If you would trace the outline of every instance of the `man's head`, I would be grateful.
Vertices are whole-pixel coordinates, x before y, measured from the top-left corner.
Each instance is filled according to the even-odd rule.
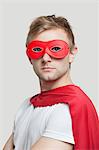
[[[30,48],[31,48],[31,52],[32,54],[32,45],[33,47],[37,46],[37,48],[35,49],[33,49],[34,50],[38,51],[36,55],[33,53],[32,57],[38,58],[36,59],[31,59],[33,58],[29,57],[31,63],[32,63],[34,70],[40,79],[45,80],[55,80],[63,75],[68,71],[73,60],[74,54],[76,53],[74,37],[73,33],[70,26],[68,22],[65,18],[61,17],[55,17],[55,15],[51,15],[53,16],[42,16],[35,19],[32,23],[30,27],[30,30],[27,37],[26,46]],[[54,52],[51,50],[58,50],[61,46],[63,50],[59,52]],[[55,42],[56,42],[58,46],[56,48],[55,46]],[[61,58],[61,52],[63,53]],[[43,49],[41,52],[39,51],[42,49]],[[39,53],[39,56],[35,56],[38,55]],[[52,48],[49,47],[51,47],[52,45]]]

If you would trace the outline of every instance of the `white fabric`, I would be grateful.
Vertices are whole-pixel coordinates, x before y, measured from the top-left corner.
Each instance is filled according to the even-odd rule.
[[[13,133],[14,131],[14,138],[15,150],[30,150],[31,145],[38,141],[40,137],[44,136],[47,137],[48,137],[62,141],[74,144],[74,140],[72,130],[72,125],[71,118],[68,105],[66,104],[56,104],[52,106],[42,107],[37,107],[34,109],[33,105],[30,104],[29,99],[25,101],[22,105],[18,111],[18,112],[16,115],[14,127]]]

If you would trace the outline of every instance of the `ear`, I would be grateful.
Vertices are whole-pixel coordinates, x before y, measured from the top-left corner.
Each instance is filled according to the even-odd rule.
[[[69,54],[69,63],[72,63],[76,54],[78,51],[77,47],[74,47],[70,53]]]

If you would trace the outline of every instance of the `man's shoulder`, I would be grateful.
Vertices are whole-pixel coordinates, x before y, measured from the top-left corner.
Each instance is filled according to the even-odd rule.
[[[24,113],[30,105],[30,98],[29,97],[24,100],[23,101],[17,110],[16,114],[15,115],[15,120],[17,121],[20,116],[24,114]]]
[[[80,112],[82,110],[84,112],[86,111],[84,110],[89,111],[91,110],[92,112],[96,111],[95,107],[92,101],[89,96],[88,96],[84,90],[79,87],[75,87],[77,88],[74,88],[74,93],[72,94],[74,94],[71,99],[71,105],[74,106],[72,107],[76,109],[74,110],[78,110],[75,112]]]
[[[85,104],[90,103],[91,99],[90,98],[82,88],[78,86],[75,86],[74,91],[74,97],[72,98],[76,98],[74,99],[82,104]]]
[[[29,97],[25,99],[24,99],[19,108],[19,109],[22,108],[27,107],[30,103],[30,97]]]

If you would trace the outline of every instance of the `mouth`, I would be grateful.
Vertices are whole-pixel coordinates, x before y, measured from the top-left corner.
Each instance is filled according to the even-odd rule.
[[[56,68],[50,67],[42,67],[41,69],[45,71],[51,71],[55,69]]]

